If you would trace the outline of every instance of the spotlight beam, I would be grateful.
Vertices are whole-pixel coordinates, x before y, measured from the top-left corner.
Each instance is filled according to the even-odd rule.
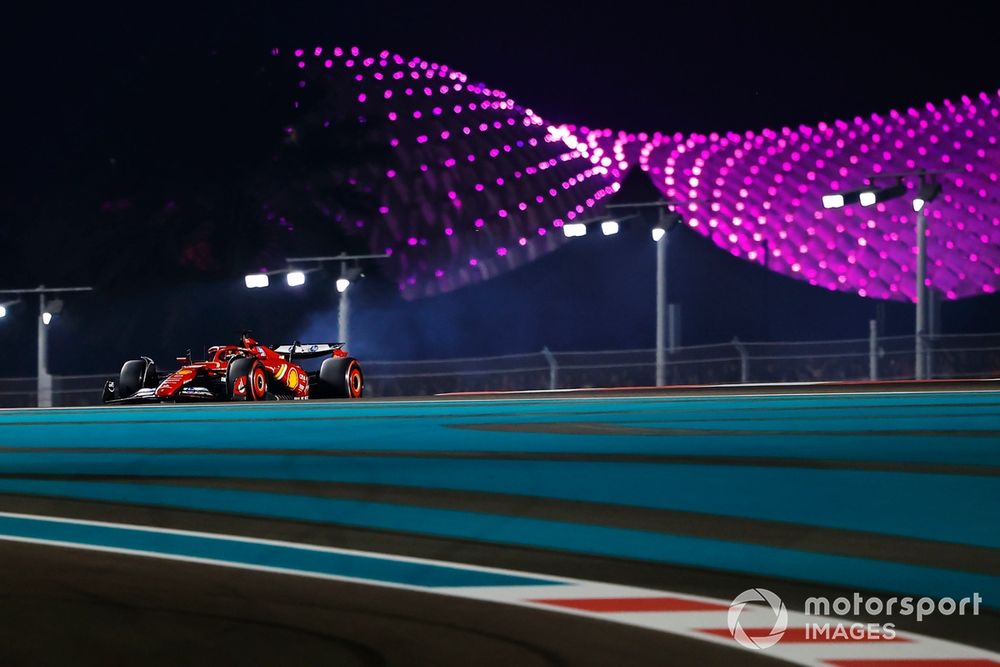
[[[340,274],[334,284],[335,288],[339,295],[338,304],[338,337],[341,342],[347,342],[349,334],[349,317],[350,311],[348,290],[353,282],[358,278],[363,276],[362,269],[358,266],[349,266],[348,263],[356,263],[363,260],[382,259],[391,257],[390,253],[350,255],[346,253],[336,255],[312,256],[308,257],[287,257],[286,262],[293,267],[302,263],[314,263],[321,265],[326,262],[341,262]],[[303,269],[288,269],[293,272],[303,272]],[[304,272],[318,270],[321,266],[317,266]]]

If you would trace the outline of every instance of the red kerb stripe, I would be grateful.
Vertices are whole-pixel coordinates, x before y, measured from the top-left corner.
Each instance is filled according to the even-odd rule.
[[[637,598],[586,598],[564,599],[538,599],[530,601],[538,603],[595,612],[673,612],[729,610],[728,606],[675,597],[639,597]]]

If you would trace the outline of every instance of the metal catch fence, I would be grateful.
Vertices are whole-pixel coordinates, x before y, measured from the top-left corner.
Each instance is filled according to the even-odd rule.
[[[649,386],[655,385],[656,366],[655,349],[572,351],[544,351],[487,357],[389,361],[364,361],[367,396],[416,396],[455,392],[528,390],[544,389]],[[727,343],[681,347],[669,352],[665,364],[666,383],[673,385],[906,379],[915,377],[914,336],[874,337],[821,341],[746,342],[736,339]],[[985,334],[941,335],[929,340],[927,356],[928,377],[940,379],[1000,377],[1000,333]],[[116,376],[115,371],[96,375],[52,376],[52,406],[93,405],[99,403],[104,379]],[[30,407],[38,404],[37,380],[33,377],[0,378],[0,407]]]

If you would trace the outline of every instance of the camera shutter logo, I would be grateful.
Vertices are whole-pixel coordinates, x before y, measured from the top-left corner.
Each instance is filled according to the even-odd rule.
[[[775,593],[766,589],[757,588],[744,591],[735,598],[730,606],[727,618],[729,629],[734,639],[741,645],[747,648],[758,649],[765,649],[777,643],[783,635],[787,627],[788,621],[787,611],[781,599]],[[748,635],[741,625],[741,615],[747,603],[763,603],[769,606],[774,614],[774,623],[770,631],[765,635]]]

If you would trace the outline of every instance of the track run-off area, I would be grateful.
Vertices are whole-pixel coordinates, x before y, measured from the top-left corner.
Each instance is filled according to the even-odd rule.
[[[0,410],[0,614],[0,663],[173,662],[219,662],[322,659],[344,664],[470,664],[560,664],[768,664],[777,660],[826,665],[1000,665],[1000,413],[1000,392],[987,386],[937,391],[797,391],[717,394],[597,393],[340,402],[301,402]],[[892,618],[899,632],[893,641],[815,640],[802,635],[806,597],[870,596],[982,597],[979,615]],[[733,597],[752,587],[773,590],[788,606],[788,629],[780,642],[763,650],[744,649],[731,636],[726,617]],[[769,606],[749,606],[740,621],[765,635],[776,619]]]

